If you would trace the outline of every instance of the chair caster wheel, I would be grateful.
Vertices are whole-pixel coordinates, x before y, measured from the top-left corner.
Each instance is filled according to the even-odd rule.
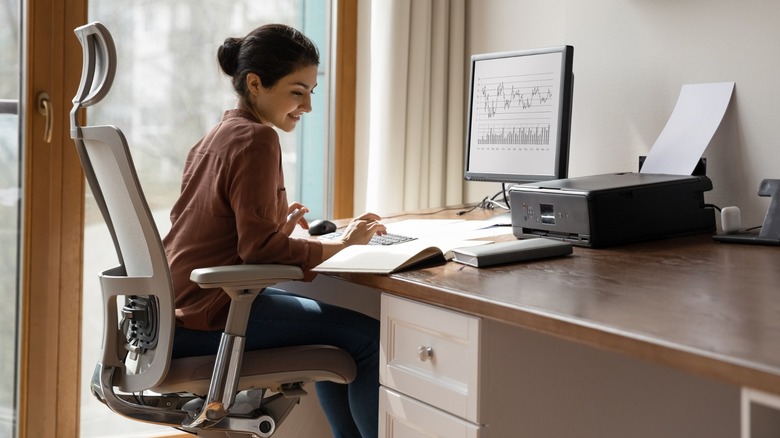
[[[273,418],[267,415],[263,415],[259,420],[258,427],[260,434],[259,436],[264,438],[269,437],[274,433],[275,429],[275,422]]]

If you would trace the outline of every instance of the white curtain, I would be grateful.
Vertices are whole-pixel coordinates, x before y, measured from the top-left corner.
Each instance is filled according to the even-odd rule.
[[[368,130],[357,132],[356,164],[366,169],[356,169],[356,209],[365,206],[364,210],[385,214],[461,203],[463,194],[463,157],[465,68],[465,0],[366,0],[361,6],[370,5],[369,29],[359,30],[360,36],[368,39],[359,50],[359,89],[368,94],[358,101],[359,114],[357,124]],[[360,27],[365,26],[367,16],[363,15]],[[363,180],[365,191],[357,189]]]

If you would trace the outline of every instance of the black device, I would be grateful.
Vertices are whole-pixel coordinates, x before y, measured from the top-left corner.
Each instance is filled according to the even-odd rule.
[[[715,233],[715,214],[713,209],[705,205],[704,192],[712,189],[712,183],[708,177],[701,175],[682,176],[639,173],[615,173],[516,185],[510,191],[511,210],[513,233],[516,237],[542,236],[564,240],[576,245],[590,247],[601,247],[689,234]]]
[[[567,178],[573,90],[573,46],[561,46],[551,48],[475,55],[471,57],[465,156],[465,179],[471,181],[488,181],[514,184]]]
[[[561,256],[572,254],[572,247],[570,243],[552,239],[538,238],[499,242],[491,244],[453,249],[453,261],[480,268],[503,264],[528,261]]]
[[[336,224],[331,221],[322,219],[318,219],[311,222],[309,225],[308,233],[313,236],[319,236],[334,232],[337,230]]]

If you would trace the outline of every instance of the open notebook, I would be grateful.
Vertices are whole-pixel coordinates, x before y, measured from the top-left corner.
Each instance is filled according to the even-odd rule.
[[[373,245],[355,245],[346,248],[313,269],[317,272],[356,272],[388,274],[423,264],[442,263],[453,258],[452,249],[489,244],[490,240],[470,240],[505,233],[508,227],[490,228],[490,223],[480,221],[421,219],[414,219],[386,224],[389,232],[415,237],[415,240],[389,246]]]
[[[488,241],[455,241],[447,242],[441,241],[437,243],[426,239],[419,239],[404,243],[389,246],[375,245],[356,245],[347,247],[312,270],[318,272],[358,272],[388,274],[418,265],[443,263],[453,258],[452,249],[492,243]]]

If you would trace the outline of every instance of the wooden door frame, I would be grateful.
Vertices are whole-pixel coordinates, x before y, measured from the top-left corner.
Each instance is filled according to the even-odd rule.
[[[22,115],[23,185],[21,254],[18,437],[78,437],[80,370],[82,263],[84,182],[78,158],[70,136],[68,116],[81,74],[81,47],[73,32],[74,28],[83,24],[87,18],[87,1],[28,0],[22,18],[24,48],[22,58],[24,75],[20,111]],[[53,119],[51,143],[46,143],[43,138],[46,120],[36,109],[38,93],[48,93],[52,105]]]

